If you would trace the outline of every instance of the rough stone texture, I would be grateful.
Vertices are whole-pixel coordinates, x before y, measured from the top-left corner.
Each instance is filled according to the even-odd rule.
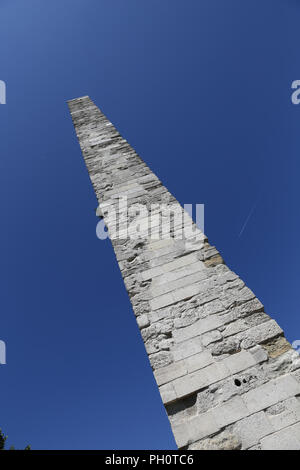
[[[183,221],[190,219],[181,206],[103,114],[87,96],[68,102],[70,111],[86,164],[99,204],[97,215],[104,218],[153,371],[179,448],[200,449],[300,449],[300,358],[285,339],[281,327],[265,313],[262,304],[240,278],[227,267],[215,247],[210,246],[204,234],[192,223],[190,232],[182,231]],[[159,206],[152,206],[162,204],[173,211],[170,224]],[[126,195],[129,209],[123,212],[118,199]],[[151,211],[151,238],[145,208]],[[174,213],[182,215],[181,221],[174,217]],[[115,209],[118,218],[112,216],[111,209]],[[170,236],[163,239],[162,232]],[[119,231],[119,239],[114,235]]]

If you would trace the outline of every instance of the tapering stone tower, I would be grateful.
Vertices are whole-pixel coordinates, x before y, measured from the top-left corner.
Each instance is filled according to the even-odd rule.
[[[68,102],[79,142],[99,204],[99,215],[104,218],[133,308],[178,447],[192,449],[300,449],[300,361],[298,355],[286,340],[280,327],[264,311],[263,305],[237,275],[228,268],[215,248],[209,245],[206,237],[196,226],[189,223],[189,217],[152,171],[89,98],[83,97]],[[166,208],[170,210],[172,217],[166,218]]]

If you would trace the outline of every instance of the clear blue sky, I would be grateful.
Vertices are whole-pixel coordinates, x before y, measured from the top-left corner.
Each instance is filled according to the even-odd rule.
[[[9,442],[20,448],[30,443],[34,449],[102,449],[174,449],[175,445],[110,243],[96,239],[96,201],[67,109],[66,100],[89,94],[181,203],[205,203],[206,232],[211,243],[216,245],[231,268],[239,274],[265,305],[267,312],[279,322],[290,341],[300,338],[299,302],[299,202],[300,106],[291,104],[291,81],[300,79],[299,32],[300,5],[297,0],[54,0],[0,0],[0,79],[7,82],[7,104],[0,106],[0,164],[1,220],[0,243],[1,319],[0,338],[7,342],[7,365],[0,367],[1,426],[9,436]]]

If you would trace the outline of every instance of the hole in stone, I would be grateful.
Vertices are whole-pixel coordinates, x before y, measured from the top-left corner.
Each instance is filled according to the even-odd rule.
[[[185,398],[178,401],[165,406],[168,415],[171,416],[176,414],[182,412],[190,410],[191,414],[193,411],[193,409],[196,413],[196,407],[195,407],[197,399],[197,393],[195,393]]]
[[[243,383],[247,383],[246,379],[243,379]]]
[[[172,338],[172,332],[165,332],[164,334],[166,338]]]
[[[134,249],[139,250],[137,249],[143,248],[144,244],[145,243],[140,242],[138,243],[134,246]]]
[[[237,379],[235,379],[234,382],[236,386],[241,386],[241,381]]]

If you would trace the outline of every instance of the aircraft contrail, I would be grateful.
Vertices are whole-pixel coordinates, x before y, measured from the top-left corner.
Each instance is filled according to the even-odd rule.
[[[257,205],[257,202],[255,202],[255,203],[252,207],[246,219],[238,236],[238,238],[241,236],[245,229]]]

